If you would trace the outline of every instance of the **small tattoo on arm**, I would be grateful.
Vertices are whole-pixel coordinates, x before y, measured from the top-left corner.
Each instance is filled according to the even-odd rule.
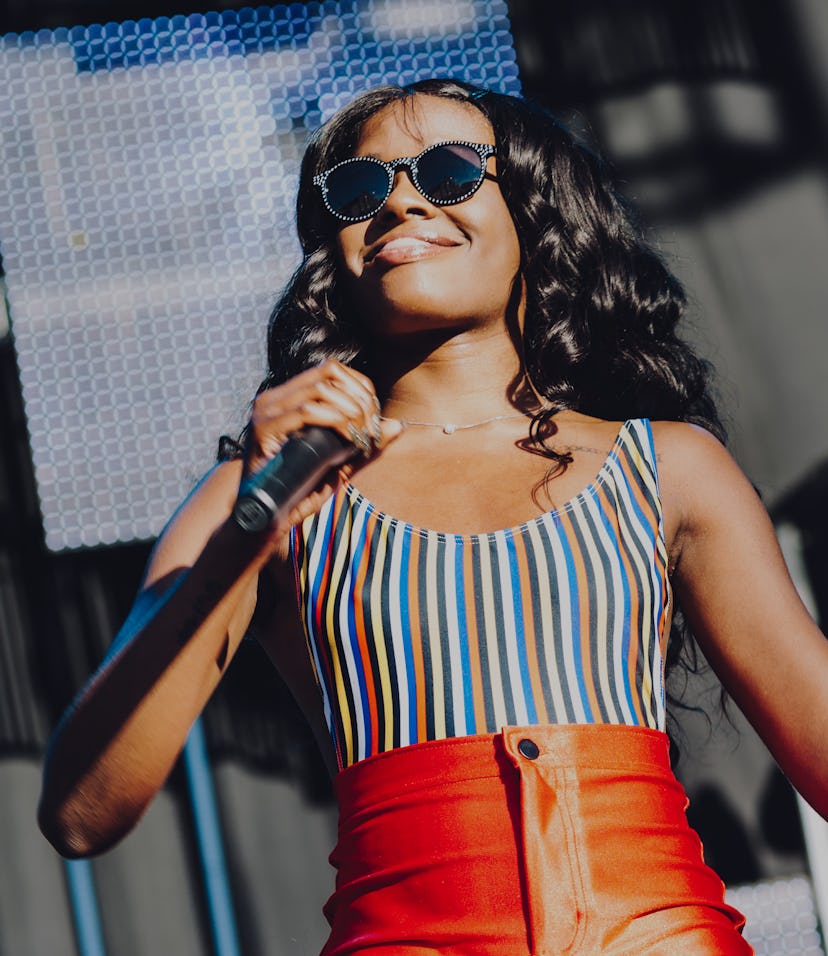
[[[606,457],[611,449],[606,450],[584,445],[571,445],[567,450],[568,454],[577,451]],[[656,462],[662,462],[662,456],[657,453],[656,456]]]
[[[577,451],[604,456],[606,456],[607,452],[603,450],[589,446],[577,445],[573,445],[569,447],[568,452],[571,453]]]

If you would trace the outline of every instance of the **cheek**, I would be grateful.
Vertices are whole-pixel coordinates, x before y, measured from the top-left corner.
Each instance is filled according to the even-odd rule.
[[[522,255],[516,227],[504,198],[498,193],[487,197],[487,205],[473,227],[480,236],[488,241],[495,250],[492,254],[492,271],[497,273],[501,278],[506,272],[512,277],[519,271],[522,261]]]
[[[334,245],[336,256],[337,266],[350,276],[357,276],[361,274],[362,268],[362,251],[364,244],[364,223],[353,223],[340,229],[336,237]]]
[[[508,251],[504,253],[504,260],[508,263],[508,267],[512,276],[516,275],[521,270],[522,262],[522,254],[520,244],[514,228],[510,222],[510,231],[508,234]]]
[[[518,236],[517,227],[513,220],[511,215],[504,203],[504,213],[502,234],[504,238],[504,243],[508,249],[508,257],[514,268],[517,272],[522,265],[523,258],[520,240]]]
[[[495,226],[491,228],[489,239],[489,252],[488,256],[489,264],[487,271],[489,282],[501,282],[510,284],[516,275],[521,271],[522,263],[522,254],[519,240],[513,224],[510,218],[499,220]]]

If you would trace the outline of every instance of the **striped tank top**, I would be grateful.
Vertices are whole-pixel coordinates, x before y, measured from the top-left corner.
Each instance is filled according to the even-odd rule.
[[[343,483],[319,511],[291,530],[291,544],[300,610],[328,725],[340,767],[400,746],[448,737],[499,732],[503,726],[545,723],[611,723],[665,729],[665,705],[663,662],[671,596],[654,446],[649,420],[630,420],[623,425],[597,477],[584,490],[562,506],[513,528],[475,535],[448,534],[419,528],[381,512],[352,485]]]

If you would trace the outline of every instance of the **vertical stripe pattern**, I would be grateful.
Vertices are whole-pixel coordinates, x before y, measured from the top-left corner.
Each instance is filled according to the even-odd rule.
[[[399,746],[449,737],[498,732],[503,726],[548,723],[610,723],[665,729],[665,702],[663,664],[671,597],[652,430],[647,420],[626,421],[594,482],[563,506],[511,529],[476,535],[446,534],[413,526],[380,512],[351,485],[341,486],[323,508],[292,531],[291,542],[301,613],[330,731],[341,767]]]

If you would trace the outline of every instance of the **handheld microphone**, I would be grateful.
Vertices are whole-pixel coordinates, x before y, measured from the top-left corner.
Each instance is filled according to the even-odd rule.
[[[276,454],[258,473],[243,481],[232,514],[233,519],[244,531],[252,533],[266,530],[280,513],[287,513],[312,490],[327,471],[346,462],[359,453],[355,445],[330,428],[309,426],[291,435]]]

